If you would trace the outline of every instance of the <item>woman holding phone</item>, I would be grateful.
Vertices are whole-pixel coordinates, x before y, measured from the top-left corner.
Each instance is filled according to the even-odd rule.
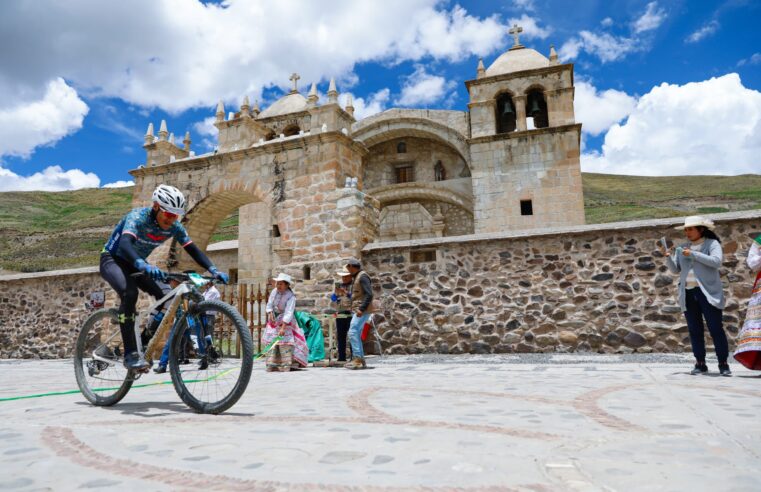
[[[690,373],[694,375],[707,373],[704,327],[706,324],[713,340],[719,364],[719,371],[722,376],[732,376],[728,363],[728,341],[722,325],[722,320],[725,298],[719,271],[723,258],[723,253],[720,238],[713,232],[714,226],[713,222],[700,216],[686,217],[684,225],[675,228],[683,230],[688,241],[667,251],[661,244],[661,250],[667,258],[667,266],[672,273],[679,274],[678,292],[680,306],[686,318],[693,353],[695,357],[695,365]]]

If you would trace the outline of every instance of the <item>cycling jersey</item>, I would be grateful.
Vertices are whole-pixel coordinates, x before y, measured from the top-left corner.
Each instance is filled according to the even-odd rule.
[[[134,245],[135,252],[143,259],[147,258],[151,252],[169,238],[174,237],[181,246],[185,247],[192,243],[184,227],[179,221],[175,221],[168,230],[162,229],[156,221],[151,207],[133,209],[122,218],[115,228],[104,247],[103,252],[107,252],[116,257],[120,240],[125,235],[130,235],[135,238]]]

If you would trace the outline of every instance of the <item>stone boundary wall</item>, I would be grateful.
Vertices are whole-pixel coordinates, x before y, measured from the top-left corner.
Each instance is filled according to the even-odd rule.
[[[443,353],[584,352],[618,353],[643,352],[690,352],[687,328],[676,298],[677,277],[668,272],[664,259],[656,250],[656,240],[662,236],[681,242],[683,233],[672,228],[683,223],[683,218],[675,218],[502,234],[486,234],[367,245],[363,250],[365,266],[374,279],[374,289],[384,305],[379,328],[385,353]],[[744,318],[753,278],[744,261],[753,237],[761,232],[761,211],[712,215],[723,243],[738,242],[737,253],[725,254],[721,271],[728,301],[723,318],[731,346]]]
[[[0,358],[60,358],[71,357],[81,323],[89,314],[85,306],[90,292],[103,291],[106,295],[106,306],[113,306],[117,299],[116,294],[100,276],[97,266],[79,269],[15,275],[0,277]]]
[[[384,353],[440,353],[572,352],[689,352],[689,341],[685,322],[676,301],[676,278],[666,270],[663,258],[655,250],[655,241],[664,235],[673,240],[681,240],[683,233],[672,229],[684,219],[664,219],[497,234],[487,234],[370,244],[363,248],[363,260],[384,310],[376,315]],[[115,305],[116,295],[100,277],[97,267],[0,277],[0,358],[70,358],[79,326],[88,313],[84,305],[90,292],[105,291],[107,307]],[[744,317],[753,277],[744,263],[752,236],[761,233],[761,211],[714,214],[718,233],[725,244],[735,241],[740,245],[735,253],[725,255],[722,271],[728,302],[723,316],[731,345]],[[313,280],[296,282],[299,308],[316,312],[326,307],[334,280],[333,273],[343,261],[311,262]],[[302,269],[296,263],[289,272],[298,279]],[[140,306],[149,300],[143,294]]]

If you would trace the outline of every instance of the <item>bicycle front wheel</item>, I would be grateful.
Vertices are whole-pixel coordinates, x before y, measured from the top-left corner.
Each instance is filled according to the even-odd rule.
[[[251,334],[244,320],[235,308],[223,302],[214,300],[200,302],[180,320],[172,336],[169,362],[172,381],[177,392],[183,402],[199,413],[219,414],[230,408],[238,401],[245,391],[250,379],[253,365],[253,343]]]
[[[132,374],[124,366],[124,348],[118,318],[118,312],[114,309],[102,309],[93,313],[84,323],[77,339],[74,362],[76,380],[81,392],[88,401],[97,406],[111,406],[120,401],[128,392],[134,381]]]

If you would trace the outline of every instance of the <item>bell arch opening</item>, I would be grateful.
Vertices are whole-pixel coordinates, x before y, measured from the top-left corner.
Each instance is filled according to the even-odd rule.
[[[497,132],[498,134],[511,132],[515,131],[517,127],[516,110],[515,105],[511,96],[509,93],[502,93],[497,95],[496,100],[496,115],[495,113]]]
[[[545,128],[549,126],[547,102],[546,102],[543,91],[535,89],[527,92],[526,103],[526,116],[533,119],[533,128]]]

